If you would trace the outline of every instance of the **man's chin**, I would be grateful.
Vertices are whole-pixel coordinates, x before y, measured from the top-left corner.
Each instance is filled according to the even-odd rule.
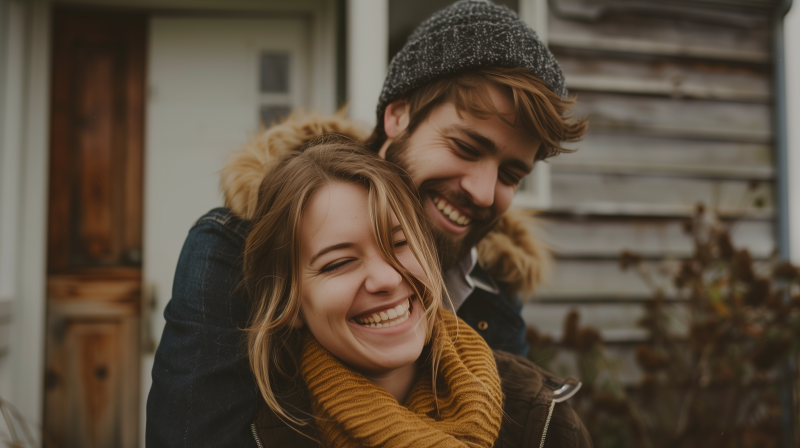
[[[479,243],[495,226],[499,219],[495,219],[490,222],[484,222],[474,221],[469,227],[468,231],[460,235],[455,235],[437,227],[433,227],[433,234],[436,246],[439,254],[442,270],[446,270],[453,266],[468,255],[473,247]]]
[[[466,236],[470,235],[468,234],[457,237],[439,228],[435,228],[432,232],[439,257],[442,270],[446,270],[453,266],[467,254],[471,248],[471,245],[466,244]]]

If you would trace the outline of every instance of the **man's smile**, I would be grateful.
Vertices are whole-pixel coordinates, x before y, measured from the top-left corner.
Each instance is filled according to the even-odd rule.
[[[465,211],[461,210],[440,196],[436,195],[432,195],[431,198],[439,211],[452,222],[460,226],[468,226],[472,220],[472,218],[468,217]]]

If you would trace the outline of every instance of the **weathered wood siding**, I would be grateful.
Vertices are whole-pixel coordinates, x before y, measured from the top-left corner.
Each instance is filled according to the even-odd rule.
[[[663,268],[662,258],[677,260],[690,255],[693,246],[680,225],[700,202],[713,208],[731,225],[735,245],[749,248],[757,258],[766,258],[775,250],[773,186],[770,27],[768,3],[754,1],[733,3],[688,2],[676,3],[555,0],[549,2],[549,46],[565,71],[568,88],[578,97],[575,116],[590,116],[590,131],[577,152],[551,159],[552,207],[543,214],[543,233],[557,253],[556,272],[548,285],[540,289],[523,310],[526,321],[558,339],[565,314],[572,308],[579,310],[582,324],[597,327],[609,345],[609,353],[619,357],[625,381],[639,378],[631,351],[646,333],[635,324],[643,312],[642,303],[651,297],[651,290],[634,273],[619,271],[619,253],[625,249],[644,254],[652,270]],[[674,303],[675,329],[681,329],[681,304]]]

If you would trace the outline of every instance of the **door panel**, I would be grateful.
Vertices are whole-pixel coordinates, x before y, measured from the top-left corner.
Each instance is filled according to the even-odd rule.
[[[140,16],[76,13],[57,9],[55,23],[52,107],[50,199],[48,268],[51,273],[69,271],[82,267],[129,265],[138,266],[141,261],[141,246],[143,94],[145,19]]]
[[[265,19],[166,17],[151,20],[149,41],[145,212],[144,275],[149,290],[158,301],[154,316],[153,335],[160,336],[163,325],[162,310],[171,296],[173,276],[182,245],[194,222],[211,209],[224,205],[219,190],[219,172],[223,167],[227,156],[259,130],[262,115],[268,120],[294,109],[309,108],[310,49],[310,26],[307,18],[287,16],[280,19]]]
[[[56,7],[54,14],[51,114],[51,132],[47,307],[44,428],[46,444],[61,447],[133,447],[138,445],[139,339],[139,314],[141,299],[142,148],[144,97],[144,55],[147,19],[144,15],[78,11]]]

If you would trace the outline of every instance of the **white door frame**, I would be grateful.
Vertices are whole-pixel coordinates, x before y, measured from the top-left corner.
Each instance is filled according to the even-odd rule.
[[[0,109],[3,133],[2,145],[3,173],[10,168],[5,161],[16,159],[21,166],[18,176],[4,177],[0,192],[2,216],[18,216],[16,223],[8,227],[8,217],[0,223],[15,235],[3,236],[0,244],[15,240],[17,247],[10,249],[0,245],[3,254],[16,254],[14,301],[9,355],[0,355],[0,376],[8,373],[11,394],[3,397],[9,400],[31,421],[41,425],[43,400],[44,340],[46,305],[47,204],[48,196],[50,89],[50,38],[52,9],[57,0],[4,0],[21,12],[12,25],[22,27],[17,36],[22,39],[23,60],[15,89],[21,93],[20,104],[6,101],[4,108]],[[127,7],[159,14],[247,15],[252,14],[302,14],[310,18],[313,33],[311,58],[327,69],[312,71],[313,91],[310,96],[311,107],[324,114],[335,112],[336,103],[336,78],[324,76],[335,72],[337,25],[334,0],[86,0],[69,3],[99,6]],[[5,200],[11,194],[20,198],[18,202]],[[19,129],[19,139],[13,141],[13,129]],[[0,393],[5,393],[4,385],[0,382]]]
[[[786,71],[787,118],[789,177],[788,205],[791,252],[791,259],[793,263],[800,264],[800,179],[796,173],[800,173],[800,1],[795,0],[784,20],[784,32]]]
[[[14,295],[9,354],[4,357],[10,368],[2,373],[10,376],[11,394],[7,397],[30,422],[40,423],[42,414],[46,277],[46,244],[48,181],[48,168],[50,33],[50,4],[41,0],[9,2],[9,30],[15,33],[8,39],[15,51],[22,50],[18,68],[9,67],[8,94],[17,93],[16,105],[13,100],[6,104],[4,116],[4,155],[18,164],[20,173],[3,183],[4,197],[8,187],[19,199],[18,203],[12,200],[3,203],[3,212],[18,216],[18,221],[10,227],[17,247],[10,249],[16,260]]]

